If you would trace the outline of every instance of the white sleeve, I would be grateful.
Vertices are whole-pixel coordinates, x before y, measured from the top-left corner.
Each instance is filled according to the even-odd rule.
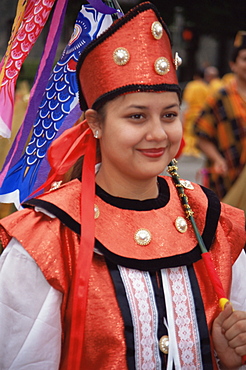
[[[246,266],[246,255],[244,250],[243,250],[235,262],[232,269],[232,282],[230,296],[230,300],[235,310],[239,310],[246,311],[246,276],[245,272]],[[246,365],[239,367],[240,370],[246,370]]]
[[[232,282],[230,296],[230,300],[235,310],[241,310],[246,311],[246,258],[246,254],[244,250],[243,250],[235,262],[232,269]]]
[[[12,239],[0,257],[0,370],[55,370],[59,368],[61,345],[61,328],[60,307],[62,299],[62,293],[56,290],[48,284],[37,264],[19,243],[16,239]]]

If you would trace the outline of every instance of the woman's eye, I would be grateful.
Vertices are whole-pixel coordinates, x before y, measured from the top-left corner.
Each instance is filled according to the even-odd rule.
[[[175,118],[179,115],[177,113],[171,112],[173,113],[168,113],[164,114],[164,118],[169,118],[170,119]]]
[[[137,120],[143,119],[145,117],[141,114],[133,114],[129,116],[130,119]]]

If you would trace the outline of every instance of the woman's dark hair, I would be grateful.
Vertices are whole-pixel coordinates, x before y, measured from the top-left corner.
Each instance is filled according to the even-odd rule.
[[[78,179],[81,180],[82,175],[82,171],[84,156],[81,156],[77,161],[71,170],[67,177],[68,177],[68,181],[70,181],[74,179]],[[106,110],[105,108],[106,104],[97,110],[97,112],[100,117],[101,122],[104,122],[106,115]],[[101,156],[99,140],[97,140],[96,155],[97,163],[101,161]]]
[[[237,58],[240,51],[246,49],[246,47],[244,46],[240,47],[235,47],[233,48],[230,60],[235,63]]]

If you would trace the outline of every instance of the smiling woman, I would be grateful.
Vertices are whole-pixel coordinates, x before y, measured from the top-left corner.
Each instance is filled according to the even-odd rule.
[[[102,162],[96,177],[97,184],[113,195],[128,198],[135,198],[138,193],[137,199],[146,199],[145,197],[155,198],[158,194],[158,189],[156,183],[156,176],[161,173],[178,151],[182,135],[182,126],[179,113],[179,102],[177,94],[172,92],[152,93],[141,92],[143,93],[134,93],[120,96],[106,103],[104,110],[104,119],[102,120],[96,111],[91,109],[87,110],[86,115],[87,121],[89,125],[94,132],[97,130],[100,143]],[[146,195],[146,187],[149,191]],[[131,183],[130,187],[127,185]]]
[[[56,178],[49,191],[24,203],[25,208],[0,222],[0,235],[5,249],[1,257],[0,294],[0,321],[2,325],[0,335],[0,368],[34,368],[39,370],[71,369],[75,370],[202,369],[218,369],[218,360],[223,369],[238,368],[246,351],[246,325],[245,254],[244,213],[234,208],[221,204],[212,192],[188,181],[180,180],[177,174],[165,177],[159,176],[167,164],[172,175],[176,170],[175,161],[168,165],[178,151],[182,136],[182,126],[180,120],[180,90],[175,72],[181,61],[177,54],[173,57],[169,32],[155,7],[147,2],[134,8],[89,45],[82,53],[77,68],[81,110],[85,111],[86,120],[66,131],[50,146],[49,157],[52,169],[50,178],[45,187]],[[202,237],[227,296],[235,306],[228,305],[222,313],[219,307],[217,293],[210,279],[211,272],[203,262],[198,242]],[[82,176],[61,185],[61,177],[76,163],[83,156]],[[189,220],[195,219],[197,227],[193,229]]]

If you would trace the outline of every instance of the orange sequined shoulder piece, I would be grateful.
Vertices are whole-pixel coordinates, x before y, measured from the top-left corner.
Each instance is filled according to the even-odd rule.
[[[190,223],[187,220],[175,187],[168,179],[170,191],[170,199],[167,206],[149,211],[138,211],[122,209],[118,208],[106,203],[97,196],[95,202],[98,216],[96,219],[96,238],[109,250],[113,253],[123,257],[144,260],[164,258],[189,252],[197,245],[197,241]],[[197,220],[197,225],[202,234],[205,224],[207,204],[207,198],[198,186],[193,190],[189,190],[196,193],[199,192],[200,203],[199,212],[199,216]],[[187,196],[190,191],[187,190]]]

